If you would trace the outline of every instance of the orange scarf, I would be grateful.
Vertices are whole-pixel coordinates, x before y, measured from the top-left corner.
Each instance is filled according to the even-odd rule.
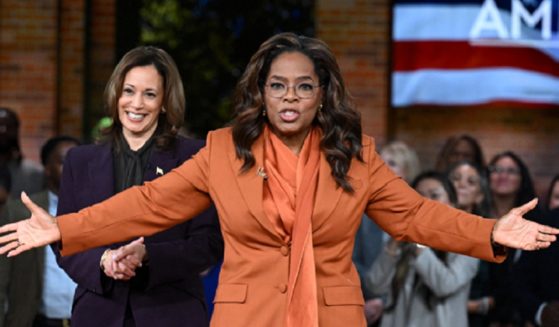
[[[265,147],[265,167],[268,177],[264,193],[263,205],[265,213],[272,222],[276,230],[286,242],[291,243],[290,271],[289,269],[286,327],[301,326],[318,327],[318,313],[316,276],[311,225],[317,184],[320,158],[320,131],[316,128],[312,129],[306,138],[298,157],[285,144],[266,127],[264,131]]]

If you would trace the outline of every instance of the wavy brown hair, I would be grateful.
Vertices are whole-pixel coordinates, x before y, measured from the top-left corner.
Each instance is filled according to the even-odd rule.
[[[360,114],[355,110],[344,84],[339,67],[333,54],[327,45],[321,40],[289,33],[280,33],[270,38],[264,42],[250,60],[236,88],[233,104],[234,104],[233,138],[236,148],[237,157],[244,161],[241,169],[243,173],[256,164],[250,147],[262,132],[267,119],[261,114],[264,107],[264,85],[272,63],[280,54],[288,52],[299,52],[308,57],[313,63],[315,72],[318,77],[323,91],[322,108],[314,119],[313,124],[320,127],[323,133],[321,141],[321,149],[324,153],[332,171],[332,175],[338,185],[348,192],[354,191],[347,179],[347,174],[352,158],[356,158],[362,161],[361,151],[362,147]]]
[[[163,50],[159,48],[151,46],[141,46],[133,49],[126,53],[115,68],[106,86],[104,94],[105,107],[113,122],[103,133],[108,141],[112,142],[114,146],[118,146],[118,142],[114,142],[122,136],[122,125],[119,119],[118,108],[118,100],[122,93],[124,80],[127,73],[132,69],[136,67],[143,67],[153,65],[163,80],[164,95],[162,104],[166,111],[160,114],[156,132],[156,146],[161,149],[169,149],[174,143],[178,132],[184,121],[185,99],[183,86],[180,74],[176,65],[172,57]]]

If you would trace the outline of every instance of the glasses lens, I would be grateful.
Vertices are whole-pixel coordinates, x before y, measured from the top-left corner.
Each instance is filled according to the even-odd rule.
[[[313,95],[314,91],[314,87],[312,84],[308,83],[301,83],[297,85],[296,86],[296,93],[298,97],[303,98],[311,98]]]
[[[287,88],[284,84],[276,82],[274,82],[267,85],[268,89],[268,94],[272,97],[276,98],[280,98],[284,96],[286,92]]]

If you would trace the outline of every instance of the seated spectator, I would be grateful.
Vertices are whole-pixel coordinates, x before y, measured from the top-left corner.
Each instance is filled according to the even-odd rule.
[[[0,107],[0,165],[6,165],[10,171],[11,177],[11,197],[18,199],[22,191],[26,191],[29,195],[44,189],[42,168],[37,164],[24,158],[20,147],[19,132],[20,122],[16,113],[10,109]]]
[[[76,285],[58,265],[54,253],[49,246],[30,251],[24,255],[0,261],[0,308],[7,306],[7,312],[0,317],[5,326],[31,326],[36,327],[61,326],[69,321],[74,292]],[[30,196],[38,205],[52,214],[56,214],[56,210],[63,162],[68,150],[80,144],[75,138],[64,136],[49,139],[41,149],[41,159],[47,184],[47,189]],[[2,223],[18,221],[29,216],[29,211],[20,200],[9,200],[1,219]]]
[[[467,321],[466,304],[471,281],[477,271],[477,259],[452,253],[443,252],[415,244],[402,242],[390,239],[368,273],[367,281],[375,292],[388,296],[380,327],[434,326],[443,326],[464,327],[468,325]],[[419,193],[428,198],[450,205],[456,205],[456,194],[452,185],[442,174],[428,172],[418,176],[412,185]]]
[[[485,168],[485,161],[481,146],[475,138],[469,135],[462,135],[449,137],[443,146],[438,156],[435,167],[438,172],[446,173],[452,164],[461,161],[469,161],[480,167]]]

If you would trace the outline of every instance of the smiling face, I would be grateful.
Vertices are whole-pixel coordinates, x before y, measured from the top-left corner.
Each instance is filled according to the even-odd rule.
[[[162,108],[164,93],[162,77],[153,65],[147,66],[140,66],[132,68],[126,75],[123,83],[122,92],[118,100],[118,107],[119,119],[123,127],[123,135],[130,146],[132,150],[137,150],[152,136],[156,129],[159,116]]]
[[[495,196],[515,196],[519,191],[521,184],[521,176],[520,169],[514,160],[508,156],[504,156],[495,162],[493,166],[490,170],[490,186],[491,190]]]
[[[287,52],[279,55],[271,64],[269,73],[267,77],[264,98],[266,113],[271,129],[286,145],[296,152],[300,149],[316,115],[322,99],[322,90],[319,86],[319,80],[312,62],[307,56],[299,52]],[[276,97],[279,89],[283,87],[286,88],[286,93],[280,97]],[[313,95],[307,98],[309,94]]]

